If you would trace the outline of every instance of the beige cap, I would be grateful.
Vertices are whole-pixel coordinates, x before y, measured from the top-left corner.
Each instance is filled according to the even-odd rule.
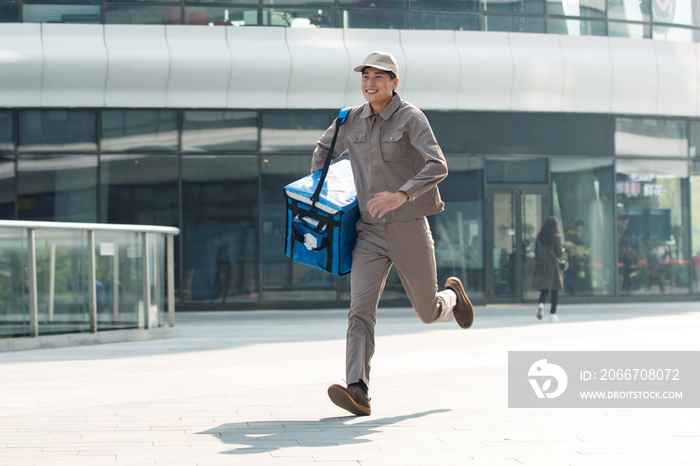
[[[369,54],[365,59],[362,64],[354,68],[354,72],[362,72],[365,67],[373,67],[385,71],[393,72],[398,78],[399,74],[399,67],[394,57],[390,53],[378,51],[376,51]]]

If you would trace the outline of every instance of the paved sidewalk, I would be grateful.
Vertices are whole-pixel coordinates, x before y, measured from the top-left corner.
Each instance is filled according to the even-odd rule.
[[[456,324],[423,325],[410,309],[380,309],[377,345],[371,388],[373,415],[356,419],[331,404],[326,395],[327,385],[340,382],[344,372],[345,310],[177,314],[180,336],[174,339],[7,353],[0,353],[0,466],[50,465],[93,466],[110,465],[380,465],[657,465],[700,464],[700,409],[507,409],[507,351],[512,350],[700,350],[700,303],[667,303],[663,304],[560,305],[561,323],[537,322],[534,306],[479,306],[473,329],[461,331]]]

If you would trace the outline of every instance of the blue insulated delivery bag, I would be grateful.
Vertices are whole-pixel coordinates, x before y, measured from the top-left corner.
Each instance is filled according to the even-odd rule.
[[[285,254],[295,262],[312,266],[336,275],[342,275],[350,272],[352,263],[352,253],[357,237],[355,224],[359,218],[359,211],[355,187],[350,162],[345,160],[330,164],[339,128],[344,122],[350,108],[342,109],[335,122],[335,134],[323,169],[292,183],[285,187],[285,193],[287,209],[287,232],[285,248]]]

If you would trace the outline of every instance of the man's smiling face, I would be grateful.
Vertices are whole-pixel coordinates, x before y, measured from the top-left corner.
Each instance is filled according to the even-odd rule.
[[[392,92],[397,88],[399,80],[396,78],[392,80],[388,72],[371,67],[367,67],[362,71],[361,89],[366,101],[370,103],[375,113],[381,112],[386,105],[390,102],[393,96]]]

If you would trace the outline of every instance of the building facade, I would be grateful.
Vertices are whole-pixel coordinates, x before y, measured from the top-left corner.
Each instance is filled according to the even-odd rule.
[[[446,157],[451,175],[440,185],[446,211],[431,218],[440,280],[458,274],[477,303],[534,301],[539,293],[530,289],[536,231],[549,214],[559,217],[569,259],[562,301],[700,298],[700,129],[700,4],[691,0],[508,0],[418,1],[158,2],[33,2],[0,0],[0,219],[125,223],[176,226],[182,231],[176,242],[176,292],[179,309],[240,309],[342,307],[349,301],[349,280],[293,263],[284,255],[285,219],[283,186],[309,173],[312,148],[339,108],[362,103],[358,75],[350,69],[377,48],[395,54],[401,70],[399,94],[425,111]],[[408,303],[396,272],[392,270],[383,298],[384,306]],[[17,283],[11,259],[0,254],[0,294]]]

